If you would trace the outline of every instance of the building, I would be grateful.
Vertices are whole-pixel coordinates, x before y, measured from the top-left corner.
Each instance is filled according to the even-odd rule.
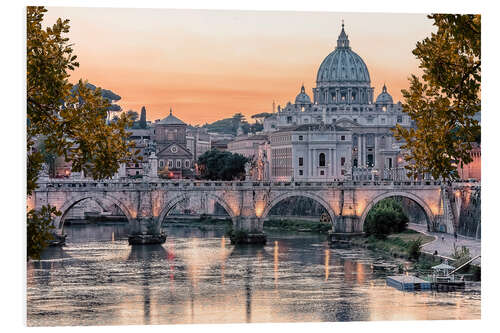
[[[188,150],[187,143],[187,124],[172,114],[172,108],[169,114],[166,118],[154,123],[153,127],[154,139],[156,146],[156,154],[158,161],[158,169],[161,171],[168,171],[168,178],[181,178],[192,177],[194,174],[194,156],[192,152]]]
[[[294,103],[288,102],[285,107],[278,106],[276,114],[264,120],[264,131],[271,136],[271,179],[278,179],[319,179],[325,177],[344,179],[368,174],[375,178],[383,178],[384,170],[400,167],[397,157],[400,151],[401,144],[393,137],[391,129],[398,124],[407,128],[411,126],[410,117],[402,112],[401,102],[394,103],[386,85],[382,87],[380,94],[374,99],[375,88],[371,84],[368,68],[362,58],[351,49],[350,42],[342,24],[336,47],[320,64],[316,77],[316,86],[312,90],[312,100],[302,85]],[[304,147],[309,147],[313,152],[304,152]],[[345,159],[344,165],[339,165],[340,161]],[[344,136],[345,140],[339,140],[339,136]],[[299,136],[303,138],[301,142],[297,141]]]
[[[187,149],[192,153],[194,158],[194,162],[198,161],[198,158],[207,151],[211,150],[211,140],[210,136],[205,129],[197,127],[188,127],[186,133],[186,139]]]
[[[232,153],[237,153],[242,155],[248,158],[253,159],[258,155],[259,146],[266,143],[268,140],[268,135],[242,135],[237,137],[226,145],[229,147],[226,149]]]
[[[458,165],[457,170],[460,178],[466,180],[470,179],[474,179],[480,181],[481,179],[481,148],[479,144],[473,143],[473,148],[470,153],[472,160],[473,161],[462,166]]]
[[[272,180],[335,180],[342,179],[352,171],[350,163],[352,142],[352,132],[334,124],[308,124],[284,128],[272,133],[270,137],[270,175]]]

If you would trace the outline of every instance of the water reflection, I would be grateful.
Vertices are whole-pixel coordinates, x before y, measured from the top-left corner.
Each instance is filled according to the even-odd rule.
[[[386,320],[440,319],[480,319],[480,287],[461,293],[403,293],[385,285],[384,275],[372,273],[370,265],[376,258],[369,252],[359,249],[330,249],[324,236],[308,234],[280,234],[268,232],[268,244],[264,246],[232,246],[223,236],[223,230],[216,229],[205,232],[195,229],[177,227],[166,230],[169,236],[165,245],[129,246],[122,235],[127,233],[118,226],[89,226],[85,227],[68,227],[68,245],[63,248],[52,248],[44,253],[41,261],[28,263],[28,322],[29,326],[208,323]]]

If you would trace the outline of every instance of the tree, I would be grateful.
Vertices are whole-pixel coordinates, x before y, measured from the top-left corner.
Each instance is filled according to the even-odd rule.
[[[367,235],[373,235],[378,238],[382,239],[392,233],[398,233],[404,231],[407,227],[409,220],[408,216],[404,213],[402,205],[392,198],[387,198],[377,203],[369,212],[365,220],[364,229]]]
[[[220,151],[216,149],[211,150],[206,152],[199,157],[198,164],[201,178],[212,180],[221,180],[228,181],[242,178],[245,174],[245,164],[250,160],[244,156],[239,154],[235,154],[225,151]]]
[[[139,124],[139,127],[143,129],[145,129],[147,127],[146,114],[146,110],[144,105],[141,109]]]
[[[428,16],[438,28],[437,32],[417,43],[413,53],[420,61],[419,67],[423,69],[422,81],[415,75],[411,76],[409,90],[401,90],[404,98],[403,110],[416,122],[416,128],[405,129],[398,124],[395,130],[396,139],[406,141],[402,147],[408,164],[407,169],[414,178],[423,173],[430,173],[436,179],[452,180],[458,178],[457,165],[469,164],[472,160],[470,153],[472,142],[477,141],[480,136],[480,124],[474,117],[481,109],[480,91],[481,87],[481,15],[450,15],[434,14]]]
[[[86,81],[79,80],[77,88],[73,89],[73,84],[69,83],[70,71],[79,66],[71,44],[65,34],[69,33],[69,20],[58,19],[55,24],[43,30],[42,25],[44,14],[47,10],[43,7],[27,7],[27,189],[27,195],[30,196],[37,187],[38,176],[41,170],[44,156],[36,147],[43,144],[45,154],[52,154],[56,156],[64,156],[65,160],[72,163],[72,171],[81,172],[96,179],[108,178],[117,172],[120,164],[131,161],[134,155],[128,150],[134,146],[126,140],[129,135],[125,129],[132,121],[124,114],[116,122],[106,123],[107,113],[111,105],[109,100],[104,97],[100,88],[92,90]],[[49,239],[49,224],[45,223],[56,213],[51,207],[45,207],[38,211],[28,211],[28,258],[37,258]]]
[[[138,112],[137,112],[133,110],[128,110],[126,113],[127,117],[129,117],[134,123],[139,117],[139,116]]]

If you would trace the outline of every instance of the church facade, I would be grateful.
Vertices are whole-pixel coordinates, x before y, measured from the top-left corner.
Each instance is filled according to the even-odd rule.
[[[320,64],[316,78],[316,86],[312,90],[312,100],[302,85],[294,103],[288,102],[285,107],[278,106],[277,112],[264,120],[264,130],[269,136],[269,147],[266,156],[268,161],[260,161],[258,165],[267,165],[269,169],[261,173],[269,175],[272,180],[364,179],[369,178],[382,179],[387,176],[389,170],[401,168],[403,160],[399,156],[401,143],[396,141],[391,130],[398,124],[407,128],[411,126],[410,117],[402,112],[401,102],[394,103],[385,84],[375,99],[375,88],[371,86],[369,71],[363,59],[351,49],[350,42],[342,24],[336,47]]]

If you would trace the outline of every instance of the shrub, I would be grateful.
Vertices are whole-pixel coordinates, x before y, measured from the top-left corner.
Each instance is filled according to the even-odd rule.
[[[398,233],[404,231],[407,227],[409,220],[402,207],[398,202],[391,198],[389,198],[381,201],[374,206],[369,212],[364,225],[364,231],[369,235],[373,235],[380,239],[384,239],[391,233]]]
[[[408,242],[408,246],[407,250],[408,254],[408,258],[411,260],[413,260],[417,261],[419,259],[421,252],[422,240],[419,236],[419,238],[415,240],[411,240]]]

